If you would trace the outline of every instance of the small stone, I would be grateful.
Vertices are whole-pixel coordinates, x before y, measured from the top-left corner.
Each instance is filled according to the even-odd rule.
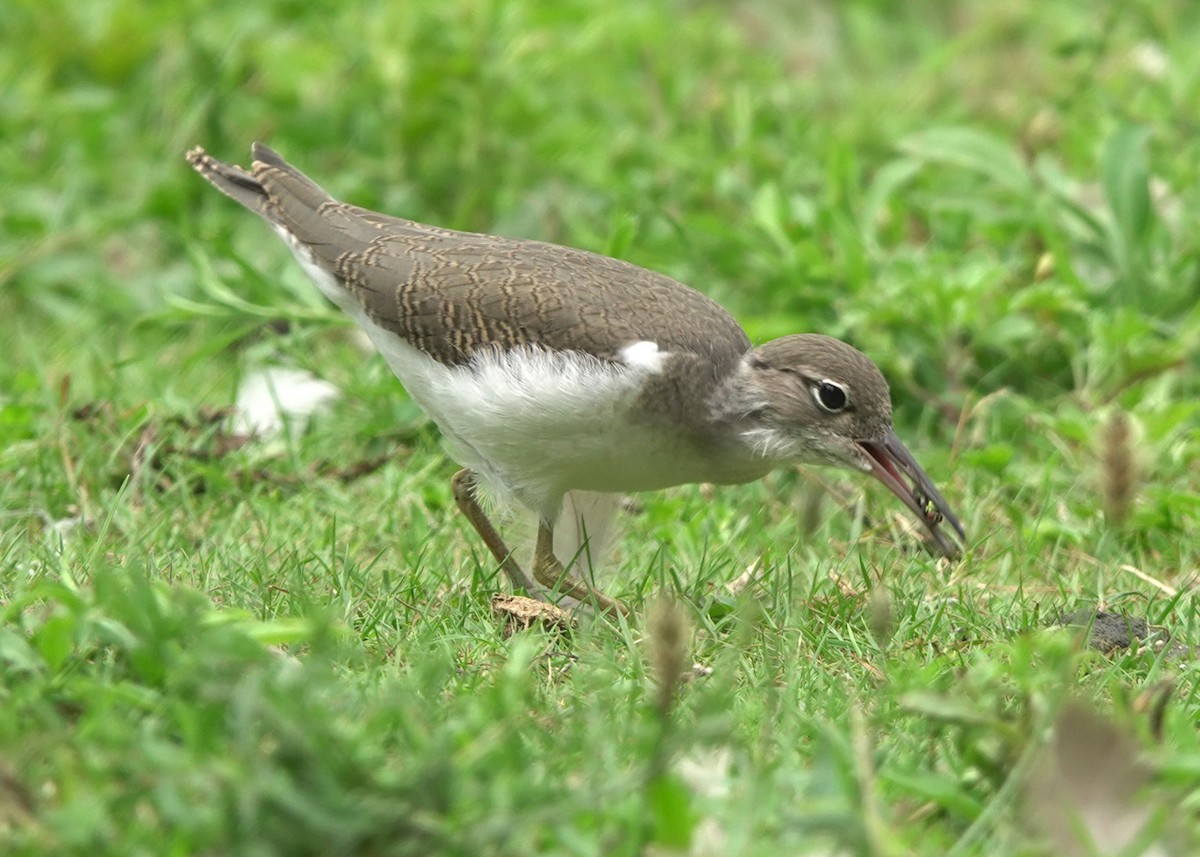
[[[1136,641],[1144,641],[1149,634],[1149,626],[1145,619],[1127,616],[1123,614],[1085,609],[1061,615],[1058,620],[1058,625],[1082,627],[1091,625],[1087,643],[1090,648],[1108,654],[1120,649],[1130,649]]]

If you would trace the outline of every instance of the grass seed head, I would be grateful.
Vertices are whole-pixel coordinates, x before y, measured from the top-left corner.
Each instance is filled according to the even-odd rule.
[[[674,702],[675,694],[688,663],[688,639],[689,631],[686,615],[678,603],[669,595],[660,595],[652,605],[647,617],[648,658],[657,689],[655,700],[656,709],[665,717],[670,714]]]
[[[1138,468],[1133,442],[1133,428],[1131,420],[1123,410],[1115,408],[1101,430],[1101,478],[1105,518],[1112,526],[1121,526],[1127,518],[1138,487]]]

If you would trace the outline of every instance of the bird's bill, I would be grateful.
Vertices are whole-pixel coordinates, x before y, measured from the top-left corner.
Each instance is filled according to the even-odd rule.
[[[959,556],[965,543],[965,534],[961,524],[933,483],[894,432],[890,432],[880,441],[857,441],[871,461],[870,473],[887,487],[916,515],[944,555],[950,558]],[[946,532],[940,526],[947,523],[952,532]]]

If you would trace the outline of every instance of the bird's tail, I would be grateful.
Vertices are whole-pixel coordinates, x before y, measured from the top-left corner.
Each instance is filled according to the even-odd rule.
[[[248,170],[219,161],[208,154],[200,147],[196,147],[187,153],[187,159],[197,172],[226,195],[273,223],[295,232],[301,224],[311,226],[311,216],[322,205],[332,201],[330,196],[314,182],[286,161],[275,151],[260,143],[253,143],[252,148],[252,168]]]
[[[262,183],[255,175],[238,166],[224,163],[212,157],[202,148],[198,146],[187,153],[187,160],[197,172],[217,188],[230,197],[256,213],[263,214],[263,207],[268,197],[267,192]]]

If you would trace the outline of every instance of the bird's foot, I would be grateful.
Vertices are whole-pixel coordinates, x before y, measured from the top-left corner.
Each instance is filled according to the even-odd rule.
[[[624,616],[630,613],[625,605],[569,573],[553,553],[553,531],[544,523],[540,524],[534,561],[534,576],[536,583],[523,570],[477,500],[475,474],[470,470],[462,469],[451,480],[453,495],[460,510],[470,522],[515,588],[540,601],[548,600],[541,587],[553,594],[570,597],[584,604],[589,604],[612,616]]]

